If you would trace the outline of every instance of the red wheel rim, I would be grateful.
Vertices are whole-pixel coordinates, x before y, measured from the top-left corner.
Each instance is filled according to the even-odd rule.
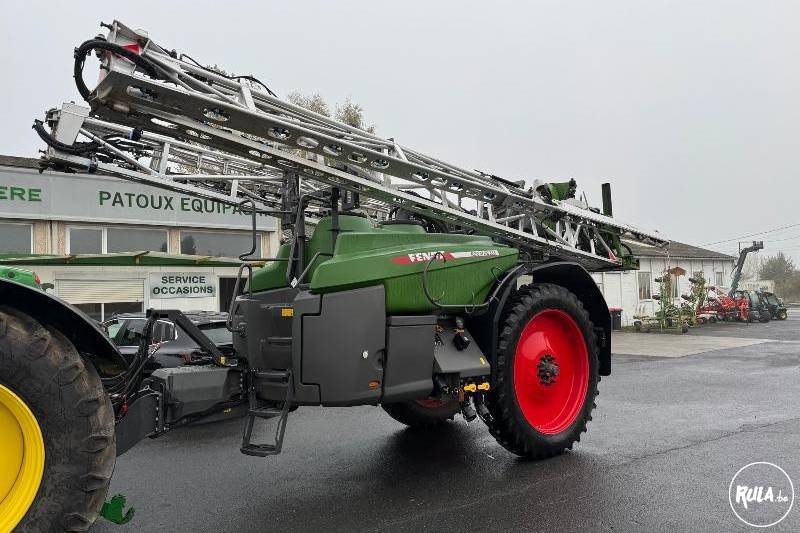
[[[588,386],[589,368],[588,353],[582,332],[573,318],[565,311],[549,309],[537,313],[526,325],[521,333],[515,352],[514,367],[514,387],[518,405],[529,424],[540,433],[549,435],[561,433],[574,422],[584,405]]]

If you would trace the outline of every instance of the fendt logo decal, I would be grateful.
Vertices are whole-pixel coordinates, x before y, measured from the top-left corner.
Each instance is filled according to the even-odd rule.
[[[407,264],[423,262],[427,262],[435,258],[438,260],[446,260],[486,257],[493,257],[501,255],[498,250],[491,249],[489,250],[459,251],[455,252],[435,251],[410,253],[392,258],[392,262],[399,264]]]

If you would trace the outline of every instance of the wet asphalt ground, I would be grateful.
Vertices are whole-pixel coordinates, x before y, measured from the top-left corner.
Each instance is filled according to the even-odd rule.
[[[123,527],[99,521],[94,532],[163,531],[221,532],[390,531],[461,531],[702,532],[759,531],[738,521],[728,504],[728,487],[735,472],[753,461],[768,461],[785,468],[800,493],[800,312],[792,311],[788,321],[763,324],[722,323],[692,330],[688,336],[728,336],[769,340],[744,347],[718,349],[695,355],[668,358],[634,355],[614,355],[612,376],[603,379],[593,421],[574,451],[540,463],[517,459],[498,445],[479,420],[467,425],[460,418],[440,431],[426,433],[407,430],[375,406],[344,409],[301,408],[290,417],[282,455],[259,460],[238,452],[243,419],[174,430],[162,438],[142,442],[118,460],[110,494],[122,492],[137,509],[133,522]],[[783,522],[765,531],[800,532],[800,501]]]

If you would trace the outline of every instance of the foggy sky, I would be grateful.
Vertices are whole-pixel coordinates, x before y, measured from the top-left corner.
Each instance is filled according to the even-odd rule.
[[[41,144],[29,126],[48,109],[68,100],[81,101],[72,79],[72,48],[101,31],[97,22],[116,18],[135,28],[146,28],[157,43],[238,74],[255,74],[280,95],[319,92],[332,104],[350,97],[364,107],[368,123],[376,124],[378,134],[463,167],[487,170],[509,179],[534,178],[562,181],[574,177],[593,203],[600,205],[600,183],[612,182],[615,216],[638,227],[660,230],[666,237],[699,245],[791,224],[799,225],[758,237],[766,241],[764,255],[784,250],[800,262],[800,216],[798,175],[800,127],[799,2],[750,1],[464,2],[322,2],[147,2],[6,2],[0,23],[3,125],[0,129],[0,154],[36,157]],[[736,251],[736,241],[712,247],[720,251]],[[86,72],[87,81],[94,81],[96,72]]]

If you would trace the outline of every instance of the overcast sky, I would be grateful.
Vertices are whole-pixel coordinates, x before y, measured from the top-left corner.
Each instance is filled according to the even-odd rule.
[[[41,143],[30,128],[32,120],[65,100],[80,101],[72,79],[72,48],[101,31],[97,22],[118,19],[133,27],[146,28],[157,43],[238,74],[255,74],[279,94],[320,92],[331,104],[349,97],[361,104],[379,134],[463,167],[484,169],[509,179],[577,180],[594,204],[600,204],[600,183],[612,182],[616,217],[644,228],[657,229],[670,238],[701,245],[788,225],[797,225],[763,235],[767,255],[782,249],[800,261],[800,30],[800,3],[793,1],[630,1],[474,2],[415,1],[149,2],[36,2],[6,2],[0,22],[3,126],[0,130],[0,154],[34,156]],[[721,251],[736,250],[736,240],[712,247]]]

